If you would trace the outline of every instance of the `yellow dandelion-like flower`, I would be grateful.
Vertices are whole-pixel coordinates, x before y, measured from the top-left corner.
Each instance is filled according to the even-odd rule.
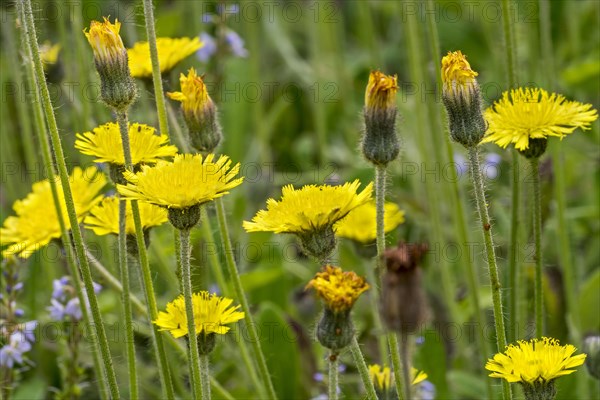
[[[450,52],[442,58],[442,65],[441,69],[443,86],[443,90],[446,95],[453,96],[458,96],[463,95],[467,98],[470,97],[477,84],[475,77],[479,74],[472,70],[465,56],[461,51],[456,51],[454,52]]]
[[[124,172],[124,177],[129,183],[125,185],[117,185],[118,192],[127,199],[137,200],[169,208],[182,209],[202,204],[223,196],[231,189],[242,183],[244,177],[236,178],[240,169],[239,163],[232,167],[232,161],[226,156],[221,156],[214,162],[215,154],[209,154],[203,159],[202,155],[180,154],[175,156],[173,162],[159,160],[154,167],[142,166],[141,171],[135,174],[128,171]]]
[[[282,190],[282,197],[280,201],[268,199],[266,210],[260,210],[251,221],[244,221],[243,226],[247,232],[270,231],[277,233],[302,233],[314,231],[332,225],[343,218],[351,211],[357,207],[372,200],[372,183],[366,186],[362,192],[356,193],[361,183],[357,180],[339,186],[319,185],[308,185],[297,190],[291,185],[284,186]]]
[[[13,206],[16,216],[9,216],[4,222],[3,226],[0,230],[0,245],[9,247],[3,252],[3,256],[16,255],[25,258],[29,257],[32,253],[45,246],[53,239],[58,239],[61,235],[59,220],[56,212],[49,180],[43,180],[33,184],[32,191],[24,199],[16,201]],[[106,178],[93,166],[83,170],[77,166],[70,177],[70,182],[76,213],[80,223],[90,210],[101,200],[102,196],[99,192],[106,184]],[[60,179],[56,176],[57,187],[63,216],[66,226],[70,229],[70,222],[68,217],[63,193],[61,186]]]
[[[190,38],[186,37],[178,38],[173,38],[161,37],[157,39],[157,47],[161,74],[169,72],[180,62],[201,48],[202,44],[198,37]],[[132,48],[127,50],[129,59],[129,66],[131,73],[134,78],[152,78],[152,69],[149,46],[148,42],[136,42]]]
[[[205,85],[201,76],[198,76],[194,68],[190,68],[187,77],[184,73],[180,74],[180,80],[181,92],[168,92],[167,95],[172,99],[181,102],[184,113],[189,117],[193,117],[197,120],[201,120],[203,116],[205,109],[211,106],[213,102],[209,96]]]
[[[377,234],[376,229],[376,206],[374,202],[370,202],[356,208],[334,226],[337,236],[349,239],[366,244],[374,242]],[[384,229],[386,233],[390,232],[404,222],[404,211],[399,208],[395,203],[385,203],[384,208]]]
[[[392,108],[396,105],[396,95],[398,90],[397,77],[396,75],[386,75],[379,71],[371,71],[365,94],[365,104],[366,108],[380,110]]]
[[[234,300],[228,298],[222,297],[203,291],[198,293],[193,293],[192,300],[196,335],[213,333],[218,334],[225,334],[231,329],[226,325],[239,321],[245,317],[244,312],[237,311],[241,306],[230,307]],[[153,323],[157,325],[161,331],[168,331],[176,338],[184,336],[188,334],[188,329],[186,311],[184,298],[182,295],[166,305],[166,312],[159,312],[158,317]]]
[[[515,345],[508,345],[504,353],[498,353],[486,363],[485,368],[493,373],[488,376],[504,379],[511,383],[517,382],[530,385],[543,384],[565,375],[575,372],[574,368],[583,364],[586,358],[586,354],[573,355],[577,349],[571,344],[561,346],[558,340],[546,337],[540,340],[534,339],[527,341],[520,341]]]
[[[90,44],[93,50],[94,56],[97,61],[103,64],[116,62],[118,60],[122,59],[125,49],[119,33],[121,24],[116,18],[114,24],[111,23],[108,18],[104,17],[104,22],[92,21],[89,30],[84,29],[84,33]]]
[[[391,388],[391,371],[389,367],[383,367],[377,364],[369,365],[369,375],[376,389],[384,392]],[[420,383],[425,380],[428,376],[425,372],[417,370],[416,368],[411,368],[412,385],[416,385]]]
[[[122,143],[121,136],[118,124],[111,122],[94,128],[92,132],[86,132],[82,134],[76,134],[75,148],[84,154],[96,157],[94,162],[106,162],[116,165],[124,165],[125,162]],[[133,123],[129,125],[129,136],[132,161],[134,165],[142,163],[147,164],[151,164],[156,163],[161,157],[171,157],[177,154],[177,146],[167,144],[169,141],[166,135],[156,135],[156,128],[143,124]]]
[[[306,289],[310,288],[314,288],[320,298],[324,301],[328,308],[336,313],[340,313],[351,309],[358,297],[370,287],[364,278],[351,271],[344,272],[341,268],[328,265],[321,271],[317,273],[313,279],[307,284]]]
[[[39,47],[40,57],[42,61],[45,70],[50,66],[55,64],[58,60],[58,56],[61,49],[61,44],[56,44],[52,45],[50,41],[47,41]]]
[[[90,214],[86,217],[84,221],[86,228],[91,229],[98,235],[119,234],[119,199],[116,197],[105,197],[100,204],[91,209]],[[153,227],[161,225],[167,221],[167,211],[163,208],[148,203],[140,202],[139,207],[141,222],[143,230]],[[127,201],[126,214],[126,233],[131,235],[135,234],[135,229],[132,212],[129,201]]]
[[[493,142],[504,148],[513,143],[518,150],[527,150],[531,139],[543,139],[553,136],[562,138],[578,128],[585,130],[590,129],[590,124],[598,118],[598,114],[591,104],[584,104],[574,101],[567,101],[564,96],[537,88],[521,88],[502,93],[502,98],[486,110],[484,115],[489,127],[482,142]]]

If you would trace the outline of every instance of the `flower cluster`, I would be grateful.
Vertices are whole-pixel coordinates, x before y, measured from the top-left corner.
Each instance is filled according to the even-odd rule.
[[[328,265],[322,271],[317,273],[313,279],[307,284],[306,289],[313,288],[324,302],[328,308],[336,313],[342,313],[352,308],[359,296],[370,288],[364,278],[360,277],[355,273],[351,271],[343,272],[341,268]]]
[[[53,280],[53,289],[51,301],[51,305],[47,307],[51,319],[58,322],[67,321],[74,322],[78,322],[82,320],[83,316],[79,299],[77,296],[75,289],[71,284],[71,278],[68,276],[63,276],[62,278]],[[98,294],[102,288],[100,284],[93,283],[95,293]]]

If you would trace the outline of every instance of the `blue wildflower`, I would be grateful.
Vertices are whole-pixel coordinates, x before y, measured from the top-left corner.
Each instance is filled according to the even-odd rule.
[[[31,343],[27,340],[25,336],[21,334],[17,331],[10,336],[9,343],[0,349],[0,366],[11,368],[16,364],[23,364],[23,354],[31,350]]]
[[[244,41],[236,32],[232,30],[228,30],[225,35],[225,40],[229,45],[232,52],[236,57],[244,58],[248,56],[248,51],[244,47]]]
[[[196,56],[200,61],[205,63],[216,53],[217,47],[215,39],[212,36],[205,32],[202,32],[199,36],[200,40],[204,45],[196,52]]]

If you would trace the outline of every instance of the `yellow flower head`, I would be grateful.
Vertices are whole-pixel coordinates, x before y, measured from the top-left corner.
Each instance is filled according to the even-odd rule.
[[[91,209],[90,214],[86,217],[84,221],[86,228],[91,229],[98,235],[119,234],[119,199],[116,197],[105,197],[100,204]],[[156,226],[160,226],[167,221],[167,211],[163,208],[148,203],[140,202],[139,205],[140,216],[143,230]],[[135,228],[131,208],[128,200],[126,211],[126,233],[131,235],[135,234]]]
[[[282,190],[282,197],[280,201],[272,199],[267,200],[267,209],[259,211],[251,221],[244,221],[243,225],[246,231],[250,232],[265,231],[271,231],[277,233],[303,233],[315,231],[327,226],[331,226],[343,218],[351,211],[361,205],[371,201],[373,183],[368,184],[362,192],[357,193],[360,182],[356,180],[353,182],[338,186],[320,185],[308,185],[297,190],[291,185],[284,186]]]
[[[241,184],[244,178],[235,178],[241,168],[239,163],[232,167],[232,161],[226,156],[221,156],[214,162],[215,154],[209,154],[204,159],[201,155],[181,154],[175,156],[173,162],[159,160],[154,167],[144,165],[137,174],[127,171],[123,175],[129,183],[125,185],[117,185],[118,192],[128,199],[141,201],[169,208],[183,209],[208,202],[225,195],[231,189]]]
[[[108,18],[104,17],[104,22],[92,21],[89,30],[84,29],[84,33],[90,44],[93,50],[95,59],[102,64],[111,63],[116,61],[123,57],[125,50],[122,40],[119,33],[121,24],[116,18],[114,24],[111,23]]]
[[[328,265],[321,271],[317,273],[313,279],[307,284],[306,289],[313,288],[317,291],[318,296],[323,299],[328,308],[335,313],[341,313],[351,309],[358,298],[362,293],[369,289],[369,286],[364,278],[360,277],[355,273],[351,271],[343,272],[341,268]]]
[[[336,236],[349,239],[366,244],[376,241],[376,207],[374,202],[369,202],[356,208],[335,225]],[[384,229],[386,233],[393,231],[398,226],[404,222],[404,212],[394,203],[386,203],[384,207],[385,208],[384,219]]]
[[[237,311],[240,306],[230,307],[234,300],[228,298],[222,297],[203,291],[198,293],[193,293],[192,299],[195,327],[196,335],[213,333],[218,334],[225,334],[231,329],[226,325],[239,321],[245,317],[244,312]],[[188,331],[187,318],[184,297],[182,295],[166,305],[166,312],[158,312],[158,318],[152,322],[157,325],[161,331],[168,331],[176,338],[188,335]]]
[[[583,364],[586,358],[586,354],[573,355],[577,349],[571,344],[561,346],[556,339],[544,337],[540,340],[534,339],[527,341],[518,341],[517,345],[508,345],[504,353],[499,353],[487,362],[485,368],[493,373],[488,376],[504,379],[511,383],[518,382],[531,385],[538,384],[544,384],[561,376],[575,372],[574,368]]]
[[[26,258],[39,249],[47,245],[51,240],[60,238],[61,232],[58,216],[56,212],[49,180],[43,180],[33,184],[32,191],[24,199],[16,201],[13,206],[16,216],[9,216],[0,230],[0,246],[10,245],[3,253],[4,256],[15,255]],[[70,182],[77,218],[80,223],[89,211],[101,200],[100,190],[106,185],[106,180],[103,174],[98,173],[97,169],[93,166],[83,170],[77,166],[70,177]],[[57,188],[60,201],[63,219],[67,227],[70,228],[70,222],[68,217],[63,193],[61,186],[60,179],[56,177]]]
[[[201,48],[202,44],[198,37],[190,38],[186,37],[178,38],[170,38],[162,37],[157,39],[157,47],[161,74],[169,72],[180,62]],[[134,44],[133,48],[127,50],[129,58],[129,66],[131,73],[134,78],[152,78],[152,69],[149,46],[148,42],[139,42]]]
[[[391,372],[389,367],[381,367],[379,364],[369,365],[369,375],[376,389],[384,392],[391,388]],[[411,368],[412,385],[416,385],[421,382],[425,380],[428,376],[425,372],[419,371],[415,368]]]
[[[166,94],[172,99],[181,102],[184,113],[188,116],[193,117],[198,120],[202,119],[204,111],[209,107],[213,106],[213,102],[209,96],[205,85],[201,76],[198,76],[194,68],[190,68],[188,75],[180,74],[180,80],[181,92],[170,92]]]
[[[461,51],[456,51],[454,52],[450,52],[442,58],[442,64],[441,71],[442,75],[443,89],[446,94],[451,96],[463,94],[466,98],[470,97],[472,91],[477,83],[475,77],[479,74],[472,70],[466,58]]]
[[[573,101],[566,101],[564,96],[554,93],[550,94],[545,90],[537,88],[521,88],[503,93],[502,98],[486,110],[484,115],[489,127],[482,142],[493,142],[504,148],[513,143],[518,150],[527,150],[531,139],[542,139],[551,136],[563,137],[579,128],[586,130],[590,129],[590,124],[598,118],[598,114],[591,104],[584,104]]]
[[[125,162],[120,131],[116,123],[111,122],[94,128],[92,132],[87,132],[76,135],[75,148],[87,155],[95,156],[94,162],[106,162],[116,165],[124,165]],[[173,145],[168,145],[168,137],[163,134],[158,136],[154,127],[137,123],[129,124],[129,135],[132,160],[134,165],[141,163],[148,164],[156,163],[161,157],[171,157],[177,154],[177,148]]]
[[[46,69],[50,66],[56,64],[60,50],[61,50],[61,44],[56,44],[52,45],[48,40],[44,44],[39,47],[40,57],[42,61],[44,69]]]
[[[365,106],[369,109],[383,110],[393,108],[396,102],[396,95],[398,90],[397,77],[396,75],[386,75],[379,71],[372,71],[370,74],[368,83],[365,94]]]

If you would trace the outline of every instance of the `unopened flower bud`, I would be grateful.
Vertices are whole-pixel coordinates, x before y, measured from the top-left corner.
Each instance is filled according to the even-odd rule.
[[[427,314],[426,309],[426,299],[422,284],[422,272],[419,266],[422,258],[428,248],[427,244],[408,244],[400,242],[397,248],[389,249],[384,252],[386,270],[383,276],[381,304],[381,314],[388,328],[406,334],[415,332],[425,320]]]
[[[180,101],[184,119],[188,129],[190,143],[196,150],[204,154],[213,152],[220,142],[222,137],[221,128],[217,116],[217,109],[214,103],[210,97],[201,76],[198,76],[194,68],[190,68],[188,75],[180,74],[180,80],[181,92],[170,92],[166,94],[173,100]]]
[[[466,58],[460,51],[448,53],[442,60],[442,79],[443,83],[442,94],[442,99],[448,113],[450,133],[453,140],[468,148],[478,145],[484,136],[486,126],[481,109],[480,89],[476,79],[478,73],[472,70]]]
[[[583,350],[587,355],[585,362],[588,371],[592,376],[598,380],[600,380],[600,336],[589,336],[585,338],[583,345]]]
[[[362,151],[365,158],[375,165],[385,166],[390,162],[396,159],[399,153],[399,141],[396,132],[396,119],[397,115],[396,96],[398,89],[397,80],[397,76],[392,76],[386,75],[378,71],[372,71],[370,75],[365,95],[364,120],[365,124],[364,133],[362,140]]]
[[[93,50],[96,68],[100,76],[101,82],[101,98],[108,105],[118,111],[124,111],[132,104],[136,97],[137,93],[136,87],[129,69],[127,52],[119,34],[121,23],[115,19],[114,25],[105,17],[104,22],[92,21],[89,31],[83,30]]]
[[[326,348],[335,351],[343,349],[349,345],[354,335],[354,328],[350,314],[350,310],[340,313],[336,313],[325,306],[323,314],[317,326],[317,338],[320,344]]]

